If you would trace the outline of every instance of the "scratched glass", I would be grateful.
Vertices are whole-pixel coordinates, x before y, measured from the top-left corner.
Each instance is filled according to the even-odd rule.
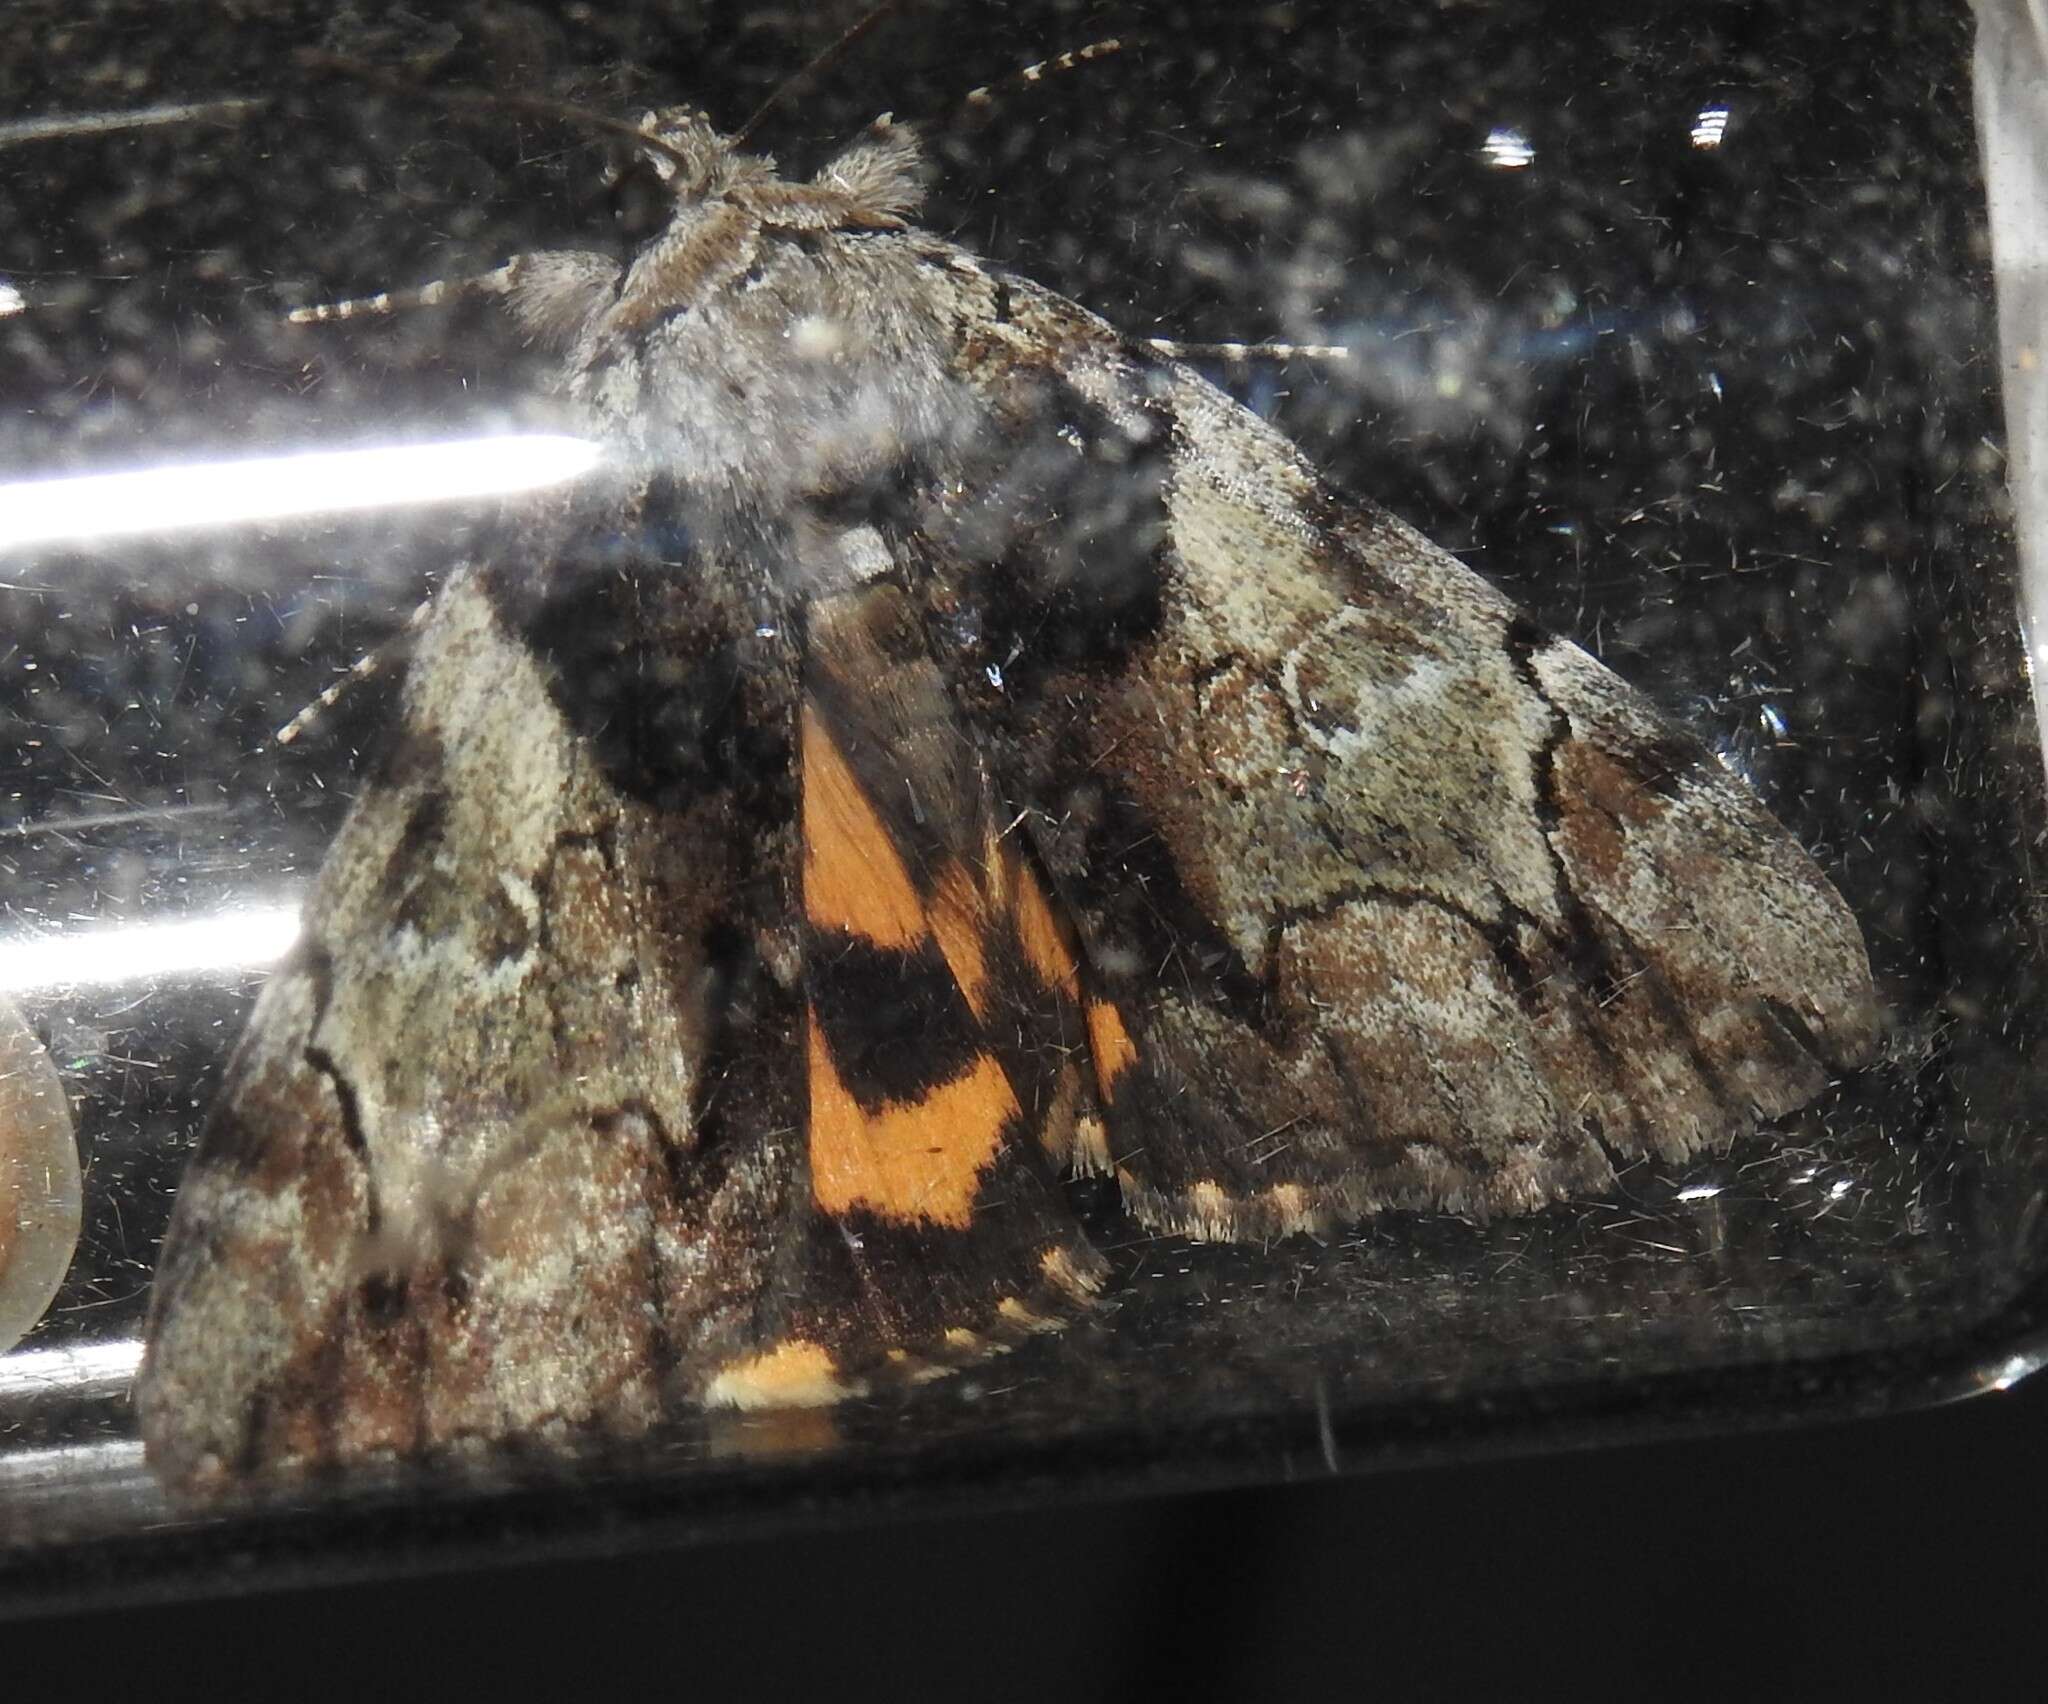
[[[1709,1423],[1926,1401],[2023,1377],[2039,1354],[2041,913],[2022,858],[2044,821],[2004,433],[2033,409],[2031,114],[2018,92],[1991,101],[1995,246],[1973,109],[1972,19],[1962,6],[1805,8],[1725,41],[1689,7],[1650,8],[1625,40],[1536,2],[1359,23],[1348,6],[1129,5],[1094,26],[1146,42],[972,105],[967,90],[1072,47],[1068,13],[1030,6],[889,24],[770,112],[749,142],[807,175],[884,110],[923,123],[934,174],[920,223],[1146,337],[1178,339],[1201,374],[1281,429],[1338,487],[1388,507],[1643,691],[1754,789],[1832,880],[1861,925],[1887,1019],[1882,1055],[1782,1121],[1690,1161],[1623,1163],[1613,1184],[1526,1216],[1384,1211],[1319,1235],[1208,1245],[1140,1230],[1104,1181],[1070,1186],[1071,1211],[1108,1264],[1107,1310],[922,1385],[801,1412],[674,1412],[639,1439],[312,1476],[199,1506],[169,1500],[144,1461],[128,1394],[170,1202],[233,1045],[352,797],[378,777],[412,613],[452,566],[520,548],[530,504],[587,476],[590,457],[545,400],[551,361],[486,294],[309,323],[291,310],[489,273],[515,255],[628,240],[634,183],[605,183],[606,138],[569,117],[432,99],[293,57],[313,46],[447,89],[518,89],[614,116],[690,101],[730,131],[848,22],[679,3],[640,11],[626,40],[523,7],[501,32],[328,33],[323,9],[280,3],[152,38],[144,9],[113,5],[0,50],[0,986],[67,1095],[86,1181],[78,1250],[47,1314],[0,1362],[0,1592],[85,1599],[173,1575],[200,1583],[230,1555],[319,1552],[356,1515],[439,1494],[464,1508],[419,1544],[489,1546],[506,1483],[553,1500],[545,1531],[652,1539],[892,1488],[905,1501],[1053,1469],[1090,1486],[1169,1471],[1192,1483],[1616,1433],[1615,1412]],[[692,541],[636,526],[615,547],[674,572]],[[2001,67],[2038,62],[2039,43],[1989,9]],[[1994,310],[1993,248],[2006,272],[2006,395]]]

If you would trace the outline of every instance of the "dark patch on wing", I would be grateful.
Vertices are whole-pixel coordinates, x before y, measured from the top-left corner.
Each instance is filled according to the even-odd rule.
[[[402,792],[423,784],[431,785],[445,769],[445,753],[439,738],[410,722],[404,722],[395,736],[385,745],[371,772],[370,785],[375,789]]]
[[[1194,997],[1222,1004],[1254,1031],[1265,1028],[1268,990],[1183,882],[1171,848],[1136,801],[1098,776],[1069,789],[1052,818],[1033,820],[1034,839],[1058,876],[1061,893],[1085,908],[1095,922],[1092,943],[1098,963],[1105,948],[1130,954],[1142,974]]]
[[[872,467],[862,463],[846,471],[853,475],[844,483],[829,487],[816,487],[804,493],[804,506],[829,531],[867,526],[885,532],[893,525],[900,528],[930,477],[929,471],[911,457]]]
[[[373,1231],[381,1220],[375,1173],[369,1161],[370,1150],[359,1097],[354,1085],[327,1049],[309,1044],[304,1051],[305,1061],[309,1068],[329,1083],[338,1105],[338,1128],[344,1144],[363,1169],[366,1208],[365,1221]],[[224,1116],[233,1118],[233,1108],[228,1108]]]
[[[1681,729],[1672,727],[1661,730],[1655,738],[1615,750],[1612,755],[1626,764],[1645,790],[1661,798],[1670,799],[1678,797],[1686,782],[1714,759],[1703,743]]]
[[[443,787],[434,784],[414,798],[399,837],[388,858],[379,879],[380,897],[387,906],[397,906],[408,889],[416,882],[419,870],[429,867],[445,836],[450,796]]]
[[[997,1309],[1006,1297],[1025,1301],[1044,1317],[1069,1317],[1079,1309],[1073,1298],[1047,1292],[1039,1264],[1053,1250],[1064,1250],[1069,1268],[1087,1280],[1100,1280],[1107,1263],[1085,1240],[1061,1193],[1040,1170],[1021,1131],[1010,1130],[967,1229],[896,1221],[859,1208],[811,1221],[802,1256],[802,1326],[846,1357],[853,1370],[887,1375],[876,1354],[901,1345],[918,1362],[956,1363],[976,1359],[974,1347],[949,1345],[946,1334],[960,1328],[1000,1340],[1017,1335],[1004,1326]]]
[[[984,1051],[977,1026],[943,957],[929,945],[915,953],[883,948],[838,930],[812,932],[806,949],[806,980],[815,1015],[843,1084],[863,1110],[872,1114],[888,1104],[915,1104],[936,1086],[962,1075]]]
[[[629,799],[661,809],[679,809],[714,793],[744,793],[789,774],[791,728],[777,670],[788,642],[779,632],[767,632],[748,566],[733,562],[710,574],[699,556],[648,573],[618,566],[600,543],[551,563],[545,576],[512,585],[494,580],[492,594],[502,617],[548,666],[548,692],[571,730],[587,742],[608,782]],[[657,490],[638,507],[642,523],[670,514],[674,506]]]
[[[964,565],[949,591],[952,620],[934,625],[934,649],[999,695],[1028,703],[1068,670],[1112,670],[1160,627],[1168,595],[1170,532],[1167,490],[1172,471],[1170,423],[1149,411],[1136,435],[1065,383],[1053,378],[1025,384],[1021,407],[1006,411],[1000,434],[976,448],[976,465],[960,483],[967,495],[930,519],[947,551]]]

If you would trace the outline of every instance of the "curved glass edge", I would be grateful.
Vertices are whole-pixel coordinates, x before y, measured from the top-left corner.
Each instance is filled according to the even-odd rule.
[[[2048,19],[2026,0],[1974,0],[1979,25],[1974,52],[1974,97],[1984,169],[1998,308],[2004,413],[2009,459],[2008,480],[2016,515],[2022,609],[2037,710],[2048,746],[2048,695],[2041,676],[2048,657]]]

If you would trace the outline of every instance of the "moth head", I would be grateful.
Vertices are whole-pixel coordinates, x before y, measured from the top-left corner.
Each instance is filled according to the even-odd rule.
[[[838,226],[886,228],[899,226],[923,201],[927,168],[917,135],[890,115],[881,115],[807,183],[780,180],[773,156],[748,152],[735,138],[716,129],[708,115],[691,107],[671,107],[643,113],[634,128],[646,140],[633,159],[610,176],[612,191],[628,236],[643,240],[680,211],[720,198],[734,201],[769,226],[813,230]]]
[[[717,131],[706,114],[692,108],[673,107],[645,112],[632,128],[644,141],[616,159],[604,178],[616,226],[624,240],[636,246],[660,232],[680,210],[725,194],[735,183],[763,178],[773,165],[738,154],[729,138]]]
[[[716,131],[707,114],[692,108],[677,106],[648,111],[639,118],[636,128],[653,144],[642,151],[642,157],[673,197],[679,200],[712,195],[730,183],[736,158],[730,139]]]

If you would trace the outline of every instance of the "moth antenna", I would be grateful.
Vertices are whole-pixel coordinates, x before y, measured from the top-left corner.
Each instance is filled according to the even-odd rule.
[[[322,304],[312,304],[291,309],[286,316],[291,324],[311,324],[401,312],[418,307],[433,307],[468,297],[509,295],[518,265],[516,260],[483,273],[448,279],[437,279],[415,287]]]
[[[165,105],[124,111],[53,115],[0,124],[0,148],[41,141],[201,122],[211,119],[238,121],[249,113],[271,105],[271,97],[251,97]]]
[[[1340,362],[1350,360],[1353,352],[1346,346],[1317,344],[1218,342],[1190,342],[1158,337],[1143,339],[1144,347],[1166,358],[1185,360],[1219,360],[1236,365],[1258,360],[1283,361],[1293,359]],[[960,103],[961,111],[989,112],[1005,96],[1033,86],[1058,73],[1074,70],[1121,51],[1128,45],[1122,38],[1109,37],[1037,62],[996,81],[971,90]]]
[[[1017,71],[970,90],[958,103],[961,111],[988,112],[1007,96],[1038,84],[1050,76],[1075,69],[1122,51],[1127,44],[1122,38],[1108,37],[1028,65]]]
[[[907,0],[882,0],[836,40],[776,86],[730,139],[734,150],[740,149],[769,114],[789,99],[794,92],[814,82],[891,15],[902,8]]]
[[[627,140],[638,150],[662,155],[687,172],[696,169],[696,161],[632,123],[596,109],[548,97],[496,91],[436,87],[400,73],[320,50],[300,49],[293,57],[303,66],[340,75],[387,90],[427,99],[450,109],[489,112],[521,112]]]
[[[1218,342],[1186,342],[1153,336],[1142,340],[1144,348],[1170,359],[1185,360],[1211,359],[1240,365],[1256,360],[1285,360],[1296,359],[1339,362],[1351,360],[1354,352],[1348,346],[1319,344]]]
[[[333,709],[351,692],[383,672],[403,653],[409,650],[413,640],[424,625],[433,607],[433,599],[427,599],[418,604],[409,616],[399,634],[375,647],[356,660],[341,678],[331,684],[276,731],[274,739],[278,746],[289,746]]]

